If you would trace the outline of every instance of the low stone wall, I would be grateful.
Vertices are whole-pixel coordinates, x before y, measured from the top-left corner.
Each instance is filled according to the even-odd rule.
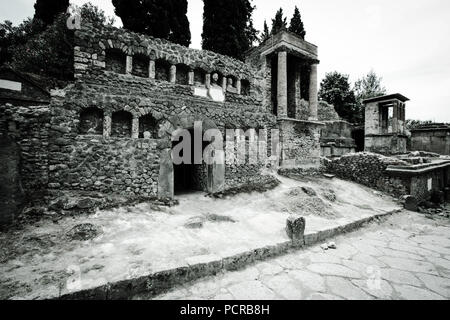
[[[369,187],[397,196],[406,195],[410,194],[409,184],[410,184],[407,178],[395,177],[390,176],[386,172],[387,167],[391,165],[408,165],[404,162],[397,159],[371,153],[357,153],[345,155],[340,158],[325,162],[327,171],[334,174],[340,178],[356,182]]]

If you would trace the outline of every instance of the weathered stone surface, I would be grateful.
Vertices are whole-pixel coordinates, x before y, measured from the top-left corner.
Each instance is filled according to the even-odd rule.
[[[198,229],[202,228],[205,222],[206,222],[206,218],[202,216],[201,217],[197,217],[191,218],[184,224],[185,227],[191,229]]]
[[[101,232],[97,227],[92,224],[86,223],[88,224],[81,224],[76,226],[67,233],[67,236],[73,241],[84,241],[91,240],[97,237]]]
[[[286,222],[286,232],[289,238],[293,241],[303,241],[304,239],[304,235],[306,224],[305,218],[297,215],[293,215],[289,216]]]
[[[418,203],[416,198],[412,196],[406,196],[404,200],[405,202],[404,206],[406,210],[417,212],[418,210]]]

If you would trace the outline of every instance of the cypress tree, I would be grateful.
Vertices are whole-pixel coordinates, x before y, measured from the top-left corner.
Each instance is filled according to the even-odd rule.
[[[306,32],[304,28],[304,25],[301,18],[300,12],[297,6],[295,8],[294,14],[291,20],[289,28],[289,31],[294,33],[301,37],[303,39],[305,39]]]
[[[34,6],[35,12],[34,18],[43,21],[46,26],[52,24],[56,16],[61,13],[66,12],[69,5],[69,0],[37,0]]]
[[[239,59],[243,59],[245,52],[252,47],[254,41],[257,40],[257,32],[253,26],[252,15],[254,8],[249,0],[204,0],[204,9],[202,43],[203,49],[212,51]]]
[[[286,17],[284,17],[283,9],[281,7],[277,12],[274,19],[272,19],[272,27],[271,34],[275,34],[283,30],[286,30],[287,28],[287,24]]]
[[[261,36],[260,43],[262,43],[269,39],[271,35],[270,34],[268,26],[266,20],[264,21],[264,25],[263,34]]]
[[[140,33],[142,33],[159,38],[167,39],[176,43],[187,46],[190,45],[191,37],[187,15],[187,0],[112,0],[115,10],[116,15],[121,18],[125,29]]]

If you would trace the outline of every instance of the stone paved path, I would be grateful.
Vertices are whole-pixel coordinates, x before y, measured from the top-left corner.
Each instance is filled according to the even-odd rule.
[[[374,224],[350,234],[340,236],[333,240],[337,246],[336,250],[324,250],[318,245],[277,258],[258,263],[240,271],[228,272],[179,287],[155,299],[181,299],[185,300],[224,299],[252,300],[281,299],[295,300],[310,299],[450,299],[450,221],[446,219],[430,220],[417,213],[404,212],[391,217],[380,224]],[[135,299],[147,299],[144,295]]]

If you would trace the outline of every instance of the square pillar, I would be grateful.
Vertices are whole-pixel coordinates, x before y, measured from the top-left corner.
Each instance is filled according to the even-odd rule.
[[[132,138],[135,139],[139,138],[139,118],[135,116],[133,116],[132,123]]]
[[[398,102],[394,102],[393,111],[393,118],[392,125],[393,133],[397,134],[398,132],[399,134],[399,104]]]
[[[211,85],[211,74],[209,73],[208,72],[205,76],[205,85],[207,89],[210,89]]]
[[[223,76],[222,79],[222,87],[224,94],[227,90],[227,77]]]
[[[299,110],[298,110],[301,106],[301,98],[302,100],[301,91],[301,64],[298,64],[295,73],[295,115],[297,116]]]
[[[188,84],[190,85],[194,85],[194,70],[191,69],[188,74]]]
[[[156,75],[156,73],[155,60],[150,60],[149,63],[149,78],[151,79],[155,79]]]
[[[287,112],[287,73],[287,52],[283,51],[278,53],[278,72],[277,95],[277,117],[287,117],[288,113]]]
[[[129,75],[132,73],[133,63],[133,57],[128,55],[127,54],[126,61],[126,74]]]
[[[103,125],[103,137],[105,138],[109,138],[111,135],[112,117],[112,114],[110,113],[106,113],[104,114]]]
[[[170,70],[170,82],[172,83],[176,83],[176,65],[171,65]]]
[[[318,67],[317,63],[313,63],[311,66],[310,75],[309,95],[310,115],[310,120],[317,120],[318,118]]]

